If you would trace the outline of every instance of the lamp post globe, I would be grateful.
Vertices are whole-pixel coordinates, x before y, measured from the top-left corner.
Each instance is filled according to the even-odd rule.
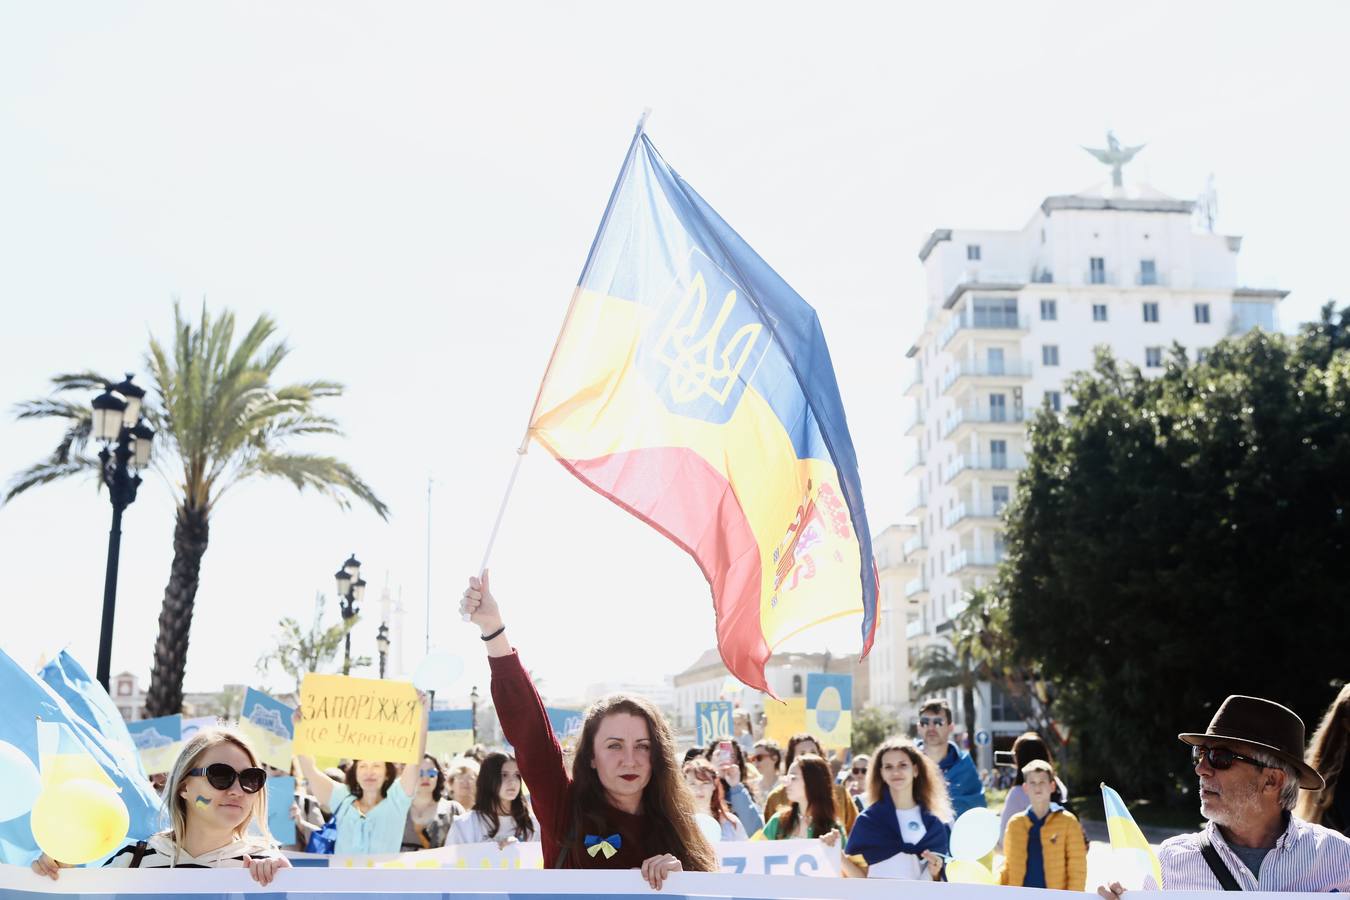
[[[387,658],[390,647],[390,641],[388,635],[388,627],[387,623],[381,623],[377,632],[376,642],[379,655],[379,676],[382,680],[385,676]]]
[[[360,603],[363,599],[366,582],[359,577],[360,563],[353,553],[333,576],[340,602],[340,611],[346,630],[344,637],[344,654],[343,675],[349,675],[351,664],[351,647],[350,620],[358,615]]]

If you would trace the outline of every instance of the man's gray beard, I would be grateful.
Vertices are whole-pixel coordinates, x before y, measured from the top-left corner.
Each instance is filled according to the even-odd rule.
[[[1254,818],[1260,808],[1259,797],[1261,786],[1259,781],[1253,784],[1250,791],[1235,793],[1226,790],[1221,796],[1226,809],[1215,814],[1211,814],[1205,811],[1205,798],[1201,793],[1202,814],[1217,825],[1231,828],[1249,818]]]

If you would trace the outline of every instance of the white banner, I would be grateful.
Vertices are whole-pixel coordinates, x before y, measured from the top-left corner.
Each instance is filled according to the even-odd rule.
[[[340,893],[344,900],[395,900],[400,897],[475,898],[499,900],[517,895],[535,900],[550,896],[601,896],[618,900],[678,900],[683,897],[733,900],[894,900],[898,890],[918,900],[1061,900],[1066,894],[1035,889],[915,882],[900,887],[895,881],[701,873],[678,873],[670,876],[660,894],[655,894],[636,871],[430,869],[340,868],[300,868],[281,871],[267,888],[259,887],[244,869],[189,870],[63,869],[57,882],[37,875],[25,867],[0,865],[0,895],[7,900],[40,900],[45,897],[78,895],[83,900],[167,900],[172,896],[256,894],[287,900],[315,900],[324,895]],[[1251,892],[1246,900],[1313,900],[1314,894]],[[1168,900],[1215,900],[1212,892],[1167,892]]]

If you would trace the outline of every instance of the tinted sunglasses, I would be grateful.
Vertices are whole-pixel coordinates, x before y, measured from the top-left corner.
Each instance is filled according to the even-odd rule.
[[[1209,747],[1193,746],[1191,756],[1194,765],[1198,765],[1203,758],[1211,768],[1222,771],[1230,768],[1235,761],[1246,762],[1259,768],[1268,768],[1267,764],[1246,756],[1240,755],[1224,747]]]
[[[940,726],[947,725],[946,718],[938,716],[940,717],[919,717],[918,722],[921,727]]]
[[[250,767],[238,772],[228,764],[215,763],[203,768],[194,768],[187,772],[187,776],[204,776],[212,787],[220,791],[228,790],[234,783],[237,778],[241,790],[247,793],[257,793],[264,785],[268,775],[262,768]]]
[[[866,768],[855,768],[851,769],[851,774],[860,776],[865,775],[867,771]]]
[[[438,769],[434,768],[424,768],[420,770],[420,774],[422,777],[433,778],[437,777],[440,773]]]

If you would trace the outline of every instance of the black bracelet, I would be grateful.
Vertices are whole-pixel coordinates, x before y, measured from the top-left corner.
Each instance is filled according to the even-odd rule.
[[[485,642],[490,641],[500,635],[505,631],[506,626],[504,624],[492,633],[485,635],[481,635],[480,639]]]

